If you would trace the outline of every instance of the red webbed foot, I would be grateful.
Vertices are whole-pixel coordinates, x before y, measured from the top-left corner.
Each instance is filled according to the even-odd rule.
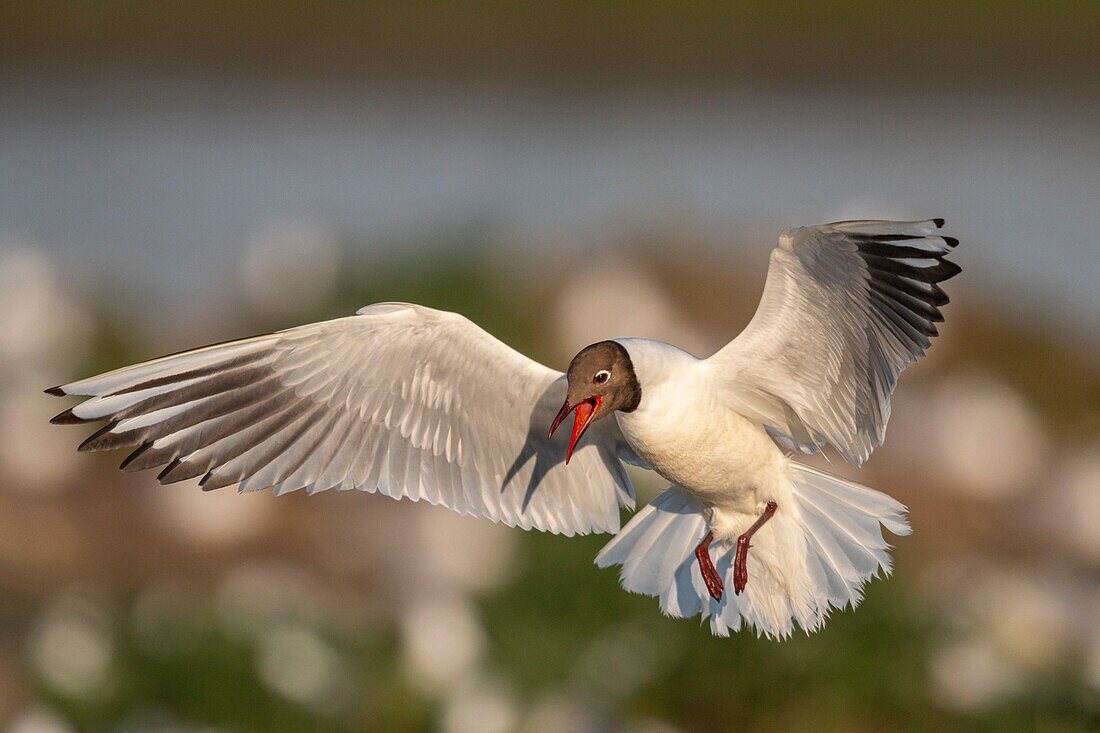
[[[763,513],[746,532],[739,536],[737,546],[734,564],[734,591],[737,596],[745,590],[748,581],[747,560],[751,537],[772,517],[777,509],[777,504],[773,501],[768,501]]]
[[[703,580],[711,597],[717,601],[721,601],[723,594],[724,584],[714,565],[709,553],[709,547],[713,539],[713,532],[708,532],[702,541],[695,549],[695,553]]]

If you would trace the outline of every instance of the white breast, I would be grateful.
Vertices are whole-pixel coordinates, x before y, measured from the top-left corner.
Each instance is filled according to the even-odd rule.
[[[782,479],[783,454],[763,429],[726,406],[707,364],[686,352],[664,343],[638,339],[622,339],[621,343],[630,355],[642,392],[638,409],[630,413],[616,413],[620,428],[634,450],[662,476],[688,490],[707,506],[727,507],[741,511],[754,511],[763,494],[768,498],[778,490]]]

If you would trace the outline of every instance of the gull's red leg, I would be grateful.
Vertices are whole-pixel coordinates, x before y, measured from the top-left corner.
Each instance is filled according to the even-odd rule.
[[[709,552],[709,547],[713,540],[713,532],[709,531],[696,548],[695,553],[699,566],[701,574],[710,595],[718,602],[722,599],[724,585],[711,559]]]
[[[763,513],[746,532],[738,537],[734,566],[734,586],[735,594],[739,595],[745,588],[748,580],[747,565],[747,558],[748,550],[751,546],[750,539],[774,514],[777,509],[776,501],[768,501]]]

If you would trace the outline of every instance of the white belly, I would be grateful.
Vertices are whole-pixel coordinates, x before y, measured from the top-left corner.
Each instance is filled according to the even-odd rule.
[[[668,344],[640,339],[620,340],[631,356],[642,394],[638,409],[630,413],[615,413],[621,431],[635,452],[665,478],[681,487],[698,502],[717,540],[731,540],[743,532],[761,515],[767,501],[776,501],[782,516],[793,503],[787,458],[763,428],[728,407],[720,381],[706,362]]]
[[[662,476],[689,491],[706,507],[727,509],[755,514],[764,501],[782,498],[785,459],[781,451],[762,428],[710,398],[704,390],[672,390],[666,385],[643,393],[643,406],[632,413],[616,413],[620,428],[634,450]]]

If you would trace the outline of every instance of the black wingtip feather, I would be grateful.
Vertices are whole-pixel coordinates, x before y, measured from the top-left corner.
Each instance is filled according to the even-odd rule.
[[[945,305],[950,302],[949,298],[944,290],[937,284],[931,284],[931,291],[927,295],[927,299],[937,307]]]
[[[66,395],[66,393],[60,385],[43,390],[45,394],[61,397]]]
[[[202,491],[207,492],[214,491],[237,482],[226,477],[216,477],[213,470],[206,473],[199,481],[199,485]]]
[[[97,445],[97,441],[102,437],[106,435],[118,425],[118,421],[111,421],[91,435],[79,445],[77,450],[80,452],[91,452],[111,449],[111,445],[101,446]]]
[[[958,246],[959,242],[957,238],[946,236],[942,236],[942,238],[948,246],[953,248]]]
[[[162,483],[166,483],[165,478],[183,462],[178,458],[173,460],[157,475],[157,480]]]
[[[212,469],[204,475],[200,481],[199,484],[203,491],[212,491],[236,484],[241,483],[242,477],[229,474],[218,476],[214,474],[214,470]]]
[[[78,417],[73,414],[73,408],[69,408],[50,419],[49,423],[56,425],[75,425],[84,424],[95,421]]]
[[[933,220],[937,228],[941,228],[945,225],[945,220],[942,218],[935,218]]]
[[[129,465],[151,447],[153,443],[152,441],[145,441],[144,443],[126,457],[119,465],[119,469],[125,471]]]
[[[959,265],[951,261],[941,259],[939,264],[934,268],[928,268],[934,271],[937,278],[936,282],[943,282],[952,278],[959,274],[963,270]]]

